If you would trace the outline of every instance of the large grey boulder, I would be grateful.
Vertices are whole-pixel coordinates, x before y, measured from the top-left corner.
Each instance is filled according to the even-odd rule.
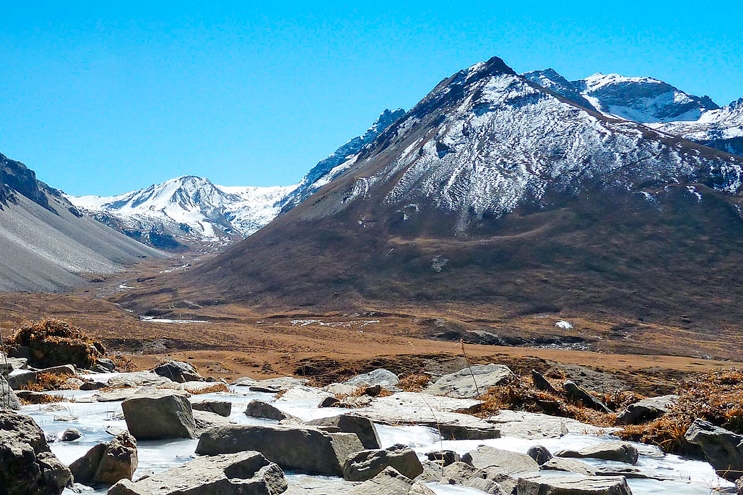
[[[317,426],[327,431],[333,431],[356,434],[359,438],[365,450],[366,449],[377,449],[381,448],[381,443],[376,429],[372,421],[364,417],[348,414],[343,415],[317,419],[307,422],[308,425]]]
[[[58,495],[68,486],[72,485],[72,475],[69,469],[61,463],[51,451],[48,445],[43,431],[31,418],[8,409],[0,410],[0,492],[4,495]]]
[[[194,438],[196,427],[191,406],[186,396],[170,390],[146,389],[141,389],[132,397],[123,401],[121,405],[128,430],[138,440],[178,438]]]
[[[528,455],[483,445],[474,450],[467,453],[462,456],[462,461],[477,468],[482,468],[495,467],[503,473],[508,474],[539,471],[539,464],[532,458]]]
[[[700,446],[706,459],[715,469],[720,476],[731,481],[735,480],[743,470],[743,436],[699,419],[696,419],[686,432],[685,438],[689,443]]]
[[[160,376],[167,378],[176,383],[183,383],[191,381],[204,381],[204,379],[196,370],[193,366],[188,363],[177,361],[170,361],[156,366],[153,370],[154,373]]]
[[[481,394],[485,393],[489,388],[505,382],[515,376],[507,366],[495,364],[488,364],[486,365],[473,365],[451,374],[445,375],[440,378],[426,388],[426,392],[435,395],[442,395],[461,398],[474,398]]]
[[[136,442],[135,438],[125,430],[119,434],[110,442],[98,444],[92,448],[82,457],[76,460],[69,466],[76,482],[84,484],[106,484],[111,485],[123,479],[131,479],[138,465],[138,458]]]
[[[108,495],[244,495],[278,495],[286,490],[287,484],[281,469],[257,452],[241,452],[238,453],[199,458],[173,469],[133,482],[124,479],[108,489]]]
[[[516,486],[516,495],[633,495],[624,477],[598,477],[576,476],[548,476],[537,474],[520,477]]]
[[[657,397],[647,398],[630,405],[616,417],[616,423],[624,425],[634,425],[639,424],[653,420],[666,414],[671,407],[676,404],[679,397],[678,395],[667,395]]]
[[[568,398],[576,402],[580,402],[585,406],[607,414],[612,412],[606,405],[583,388],[568,379],[563,385],[564,392]]]
[[[38,374],[36,371],[24,369],[19,369],[11,371],[7,376],[7,381],[11,388],[15,390],[18,390],[25,386],[37,383],[38,378]]]
[[[229,417],[231,415],[232,407],[232,403],[228,401],[210,400],[204,400],[197,402],[192,402],[192,409],[195,410],[209,412],[225,417]]]
[[[395,387],[399,381],[399,377],[390,371],[382,368],[378,368],[368,373],[358,375],[344,382],[345,385],[356,387],[367,387],[379,385],[383,388],[388,388]]]
[[[394,468],[387,468],[373,478],[353,488],[347,492],[350,495],[433,495],[436,493],[421,483],[417,483],[396,471]]]
[[[305,379],[300,379],[292,377],[277,377],[258,381],[251,385],[249,385],[249,390],[252,391],[270,393],[277,393],[305,385],[308,381]]]
[[[269,419],[280,421],[287,419],[296,419],[295,417],[282,411],[276,407],[270,404],[260,400],[254,399],[248,403],[244,412],[245,415],[251,417]]]
[[[0,409],[4,409],[19,410],[21,405],[19,400],[15,393],[6,380],[4,376],[0,375]]]
[[[545,447],[541,445],[533,445],[527,450],[526,454],[537,462],[541,466],[548,461],[553,458],[551,452]]]
[[[591,458],[628,463],[633,465],[637,463],[639,454],[636,448],[628,443],[620,442],[604,442],[599,444],[587,447],[577,450],[564,450],[556,453],[554,456],[568,458]]]
[[[284,469],[311,474],[334,476],[343,476],[343,464],[350,455],[363,450],[363,446],[356,434],[346,433],[329,433],[314,428],[273,425],[232,425],[209,429],[200,437],[195,453],[202,455],[212,455],[250,450],[261,452],[264,456]]]
[[[348,457],[343,467],[343,478],[349,481],[366,481],[376,476],[388,467],[392,467],[401,474],[411,479],[415,478],[423,472],[423,467],[415,452],[407,446],[397,444],[387,449],[376,449],[364,450]]]

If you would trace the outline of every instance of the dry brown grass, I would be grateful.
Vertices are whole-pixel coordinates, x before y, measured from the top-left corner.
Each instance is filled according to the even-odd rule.
[[[122,353],[117,352],[112,354],[108,356],[115,365],[117,371],[122,372],[132,372],[140,370],[133,361],[131,355],[126,355]]]
[[[65,375],[60,375],[52,373],[38,373],[36,383],[29,383],[21,386],[21,390],[27,390],[35,392],[40,392],[54,390],[70,390],[78,388],[68,384],[68,379],[72,377]]]
[[[65,400],[63,397],[57,395],[49,394],[34,394],[34,395],[23,397],[19,399],[22,405],[39,405],[55,403],[61,402]]]
[[[428,375],[420,373],[418,374],[413,374],[402,377],[396,385],[404,391],[409,392],[420,392],[427,386],[431,379],[432,378]]]
[[[201,388],[190,388],[186,387],[187,392],[195,395],[212,393],[221,392],[229,392],[229,388],[226,384],[219,382],[209,387]]]

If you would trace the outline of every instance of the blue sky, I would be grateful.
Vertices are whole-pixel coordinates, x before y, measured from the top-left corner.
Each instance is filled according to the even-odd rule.
[[[572,80],[597,72],[655,76],[693,94],[707,94],[721,105],[743,96],[742,7],[732,2],[706,2],[703,7],[685,7],[683,2],[384,2],[190,2],[186,1],[68,2],[0,2],[0,152],[33,168],[40,179],[71,194],[116,194],[191,173],[225,185],[282,185],[295,183],[316,163],[348,139],[363,132],[384,108],[411,107],[442,79],[463,68],[497,54],[518,72],[551,67]]]

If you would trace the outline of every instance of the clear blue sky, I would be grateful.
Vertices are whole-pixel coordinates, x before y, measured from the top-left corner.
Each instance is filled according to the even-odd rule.
[[[739,2],[550,2],[441,2],[431,1],[319,2],[123,1],[15,2],[0,0],[0,152],[26,163],[44,181],[71,194],[113,194],[140,188],[180,175],[196,174],[226,185],[283,185],[297,182],[309,168],[348,139],[363,132],[384,108],[411,107],[442,79],[463,68],[497,54],[518,72],[551,67],[573,80],[598,72],[656,76],[692,94],[708,94],[721,105],[743,96],[743,8]]]

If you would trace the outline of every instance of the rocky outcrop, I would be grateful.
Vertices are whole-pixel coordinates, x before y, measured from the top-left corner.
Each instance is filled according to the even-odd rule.
[[[139,440],[178,438],[194,438],[196,425],[194,419],[191,405],[186,396],[172,391],[146,388],[140,390],[130,398],[123,401],[121,405],[129,432]]]
[[[411,479],[415,478],[423,472],[423,467],[415,452],[406,446],[398,444],[386,449],[365,450],[348,457],[343,467],[343,478],[349,481],[365,481],[374,477],[390,466],[401,474]]]
[[[443,395],[460,398],[475,398],[481,394],[485,393],[489,388],[505,382],[515,376],[507,366],[495,364],[489,364],[487,365],[473,365],[451,374],[443,376],[427,387],[426,392],[435,395]]]
[[[556,457],[575,458],[590,458],[607,460],[627,463],[632,465],[636,464],[639,456],[637,449],[633,446],[627,443],[621,442],[605,442],[599,444],[587,447],[577,450],[564,450],[556,453]]]
[[[45,495],[60,494],[66,486],[72,486],[72,475],[70,470],[59,461],[49,448],[43,432],[33,419],[10,410],[0,410],[0,492],[4,495]]]
[[[534,387],[540,390],[548,392],[554,394],[558,394],[558,392],[544,376],[535,370],[531,371],[532,380]]]
[[[487,446],[481,446],[476,449],[467,453],[462,456],[462,462],[469,464],[477,468],[482,468],[495,467],[504,474],[510,475],[515,473],[539,471],[539,464],[528,455]]]
[[[16,410],[20,409],[20,401],[7,381],[4,376],[0,375],[0,409],[9,409]]]
[[[380,440],[376,429],[372,421],[364,417],[347,414],[338,416],[318,419],[307,422],[308,425],[317,426],[327,431],[335,431],[356,434],[363,445],[364,449],[377,449],[381,448]]]
[[[123,479],[131,480],[138,465],[138,458],[136,440],[132,435],[125,431],[116,436],[112,441],[94,446],[82,457],[71,464],[70,469],[76,482],[84,484],[106,484],[111,485]]]
[[[612,412],[606,405],[583,388],[568,379],[563,385],[564,392],[568,398],[574,401],[582,403],[586,407],[594,409],[601,412],[608,413]]]
[[[668,395],[664,396],[647,398],[630,405],[616,417],[616,424],[625,425],[635,425],[651,421],[666,414],[671,407],[676,403],[679,397],[678,395]]]
[[[685,438],[689,443],[700,446],[706,459],[715,469],[720,476],[733,482],[743,470],[743,435],[739,435],[720,427],[715,426],[707,421],[696,419],[686,432]]]
[[[201,435],[196,450],[197,454],[212,455],[250,450],[261,452],[264,456],[284,469],[303,473],[333,476],[343,476],[343,463],[351,455],[364,449],[356,434],[344,433],[329,433],[313,428],[281,426],[231,425],[210,429]]]
[[[204,379],[196,370],[193,366],[188,363],[177,361],[170,361],[156,366],[153,370],[154,373],[169,379],[177,383],[183,383],[191,381],[204,381]]]
[[[516,495],[563,495],[567,494],[576,495],[633,495],[624,477],[554,476],[548,476],[536,474],[519,478],[516,488]]]
[[[178,495],[182,494],[195,495],[277,495],[283,493],[287,487],[283,472],[279,467],[257,452],[242,452],[238,453],[198,458],[174,469],[134,482],[124,479],[110,488],[108,495]]]
[[[350,495],[435,495],[431,489],[420,483],[415,482],[401,474],[392,468],[387,468],[373,478],[351,489],[348,493]]]

